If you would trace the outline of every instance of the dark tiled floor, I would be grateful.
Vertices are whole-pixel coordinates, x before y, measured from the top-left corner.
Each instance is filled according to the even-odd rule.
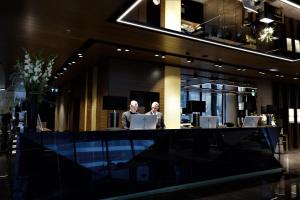
[[[282,154],[279,158],[277,154],[276,156],[282,164],[285,170],[281,177],[280,176],[275,179],[268,177],[259,178],[251,179],[218,185],[212,187],[202,188],[190,190],[180,191],[173,193],[167,193],[153,196],[149,196],[143,199],[147,200],[152,199],[169,200],[167,199],[184,200],[192,199],[195,200],[273,200],[300,199],[300,151],[290,151],[289,154]]]
[[[10,198],[10,191],[9,178],[8,173],[9,175],[9,167],[8,160],[5,154],[4,153],[0,153],[0,200],[9,200]]]

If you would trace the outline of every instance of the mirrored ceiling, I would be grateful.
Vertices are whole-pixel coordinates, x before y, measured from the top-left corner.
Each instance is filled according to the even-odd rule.
[[[166,3],[171,0],[137,0],[124,11],[117,20],[117,22],[146,29],[202,42],[259,55],[292,62],[300,60],[300,6],[292,2],[284,0],[267,1],[259,0],[175,0],[171,3]],[[167,18],[171,18],[170,20],[172,25],[166,25]],[[290,13],[296,13],[296,15],[291,15]],[[174,5],[174,8],[169,7]]]

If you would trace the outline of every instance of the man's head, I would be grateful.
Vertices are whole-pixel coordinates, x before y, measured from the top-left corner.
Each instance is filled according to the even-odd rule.
[[[130,103],[130,111],[135,113],[136,111],[137,113],[138,107],[138,102],[134,100],[133,99]]]
[[[151,106],[151,111],[153,112],[157,112],[159,108],[159,103],[157,102],[153,102]]]

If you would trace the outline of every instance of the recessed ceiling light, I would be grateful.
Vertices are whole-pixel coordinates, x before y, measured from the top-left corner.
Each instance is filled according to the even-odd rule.
[[[271,68],[271,69],[268,70],[274,72],[280,71],[279,70],[275,68]]]
[[[297,77],[292,78],[295,80],[296,80],[300,79]]]
[[[162,59],[165,59],[166,57],[165,53],[164,55],[163,53],[161,56]]]
[[[73,61],[72,60],[72,64],[75,64],[77,62]]]
[[[131,50],[129,49],[125,49],[125,52],[129,52]]]
[[[159,57],[159,54],[157,53],[153,55],[156,57]]]
[[[70,65],[72,65],[72,62],[67,63]]]
[[[220,64],[216,64],[213,66],[217,67],[222,68],[222,65]]]
[[[193,60],[192,58],[188,58],[187,57],[186,62],[190,63],[194,61]]]
[[[278,77],[281,75],[277,74],[274,76]]]
[[[257,72],[260,74],[265,75],[265,73],[263,72]]]
[[[269,24],[270,23],[274,21],[275,20],[267,18],[263,18],[258,21]]]
[[[284,75],[279,76],[282,78],[284,78]]]
[[[57,79],[59,77],[55,76],[54,75],[54,79]]]
[[[82,56],[82,54],[80,53],[76,54],[79,56]]]
[[[83,56],[84,55],[79,55],[79,58],[82,58]]]
[[[0,88],[0,91],[5,91],[7,89],[4,88]]]
[[[155,5],[159,5],[160,4],[160,0],[153,0],[153,4]]]
[[[65,71],[69,70],[65,67],[63,67],[63,70]]]
[[[119,52],[123,50],[121,48],[117,48],[118,53]]]

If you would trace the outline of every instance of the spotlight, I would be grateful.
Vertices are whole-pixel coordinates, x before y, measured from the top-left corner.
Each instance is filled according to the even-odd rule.
[[[153,0],[154,5],[159,5],[160,4],[160,0]]]
[[[192,58],[188,58],[187,57],[186,62],[191,63],[193,62],[193,59]]]
[[[219,64],[217,63],[213,66],[220,68],[224,67],[221,65],[223,64]]]

